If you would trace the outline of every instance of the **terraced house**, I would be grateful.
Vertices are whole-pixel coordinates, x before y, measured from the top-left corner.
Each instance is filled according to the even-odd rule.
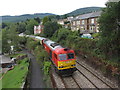
[[[99,32],[98,27],[99,29],[99,25],[98,22],[97,22],[100,15],[101,15],[101,11],[97,12],[95,12],[84,14],[77,16],[74,18],[73,19],[71,22],[71,29],[72,31],[79,30],[80,30],[80,34],[87,33],[94,33]]]

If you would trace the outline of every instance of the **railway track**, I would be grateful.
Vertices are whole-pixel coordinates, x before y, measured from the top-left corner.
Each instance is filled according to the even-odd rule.
[[[75,72],[74,72],[72,76],[65,77],[59,76],[59,75],[55,73],[53,66],[52,69],[52,74],[51,74],[53,81],[52,79],[53,84],[53,88],[80,88],[78,89],[87,88],[93,88],[97,90],[101,89],[102,88],[113,90],[117,88],[112,85],[108,83],[107,83],[100,78],[100,77],[95,74],[89,69],[84,64],[80,63],[79,64],[78,60],[76,65],[78,70]]]
[[[100,80],[102,81],[100,82],[102,82],[108,86],[108,87],[112,89],[115,88],[119,88],[117,84],[112,82],[108,79],[106,78],[101,74],[89,66],[83,61],[82,62],[79,58],[76,62],[78,64],[82,67],[86,69],[86,70],[92,74],[97,78]]]
[[[53,84],[53,88],[81,88],[77,82],[74,78],[75,77],[71,76],[64,77],[57,74],[56,73],[54,70],[53,66],[51,69],[52,69],[51,77]]]
[[[108,88],[112,89],[113,88],[99,78],[97,77],[99,76],[97,76],[89,70],[83,65],[77,62],[78,69],[78,73],[79,72],[91,83],[94,87],[98,89],[103,88]]]

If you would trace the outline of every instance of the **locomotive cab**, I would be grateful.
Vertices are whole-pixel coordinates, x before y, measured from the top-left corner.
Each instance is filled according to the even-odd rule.
[[[72,74],[75,70],[76,72],[76,59],[74,51],[69,49],[63,48],[61,48],[55,51],[55,52],[57,56],[56,65],[57,65],[57,69],[58,71],[57,72],[62,75],[67,74]],[[54,60],[54,57],[53,58]]]
[[[59,44],[47,39],[44,39],[43,41],[43,45],[46,51],[49,53],[51,61],[52,61],[55,68],[56,72],[59,72],[57,73],[63,75],[66,74],[72,74],[75,70],[76,72],[76,59],[74,51],[66,48],[64,48],[61,46]]]

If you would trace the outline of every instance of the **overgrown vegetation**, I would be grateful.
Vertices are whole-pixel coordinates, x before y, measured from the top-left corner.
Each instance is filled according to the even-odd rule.
[[[25,37],[21,38],[23,37],[20,38],[18,35],[19,33],[23,33],[23,32],[27,34],[33,34],[34,26],[34,25],[38,25],[39,19],[35,18],[34,19],[28,20],[24,22],[14,23],[2,23],[2,29],[0,33],[0,37],[2,37],[1,40],[2,38],[2,43],[0,45],[2,44],[2,53],[4,54],[5,53],[9,53],[10,54],[14,52],[18,51],[22,48],[20,48],[20,44],[24,42],[25,40],[26,39],[22,39]],[[12,49],[11,46],[13,47],[13,50],[10,49]]]
[[[108,5],[107,6],[104,10],[103,8],[103,12],[99,20],[100,26],[100,34],[99,45],[101,52],[101,54],[103,54],[105,59],[108,59],[112,61],[117,61],[120,65],[120,54],[119,56],[120,52],[120,22],[119,24],[120,20],[120,12],[118,12],[120,9],[120,2],[110,2],[106,4]]]
[[[14,46],[14,48],[13,52],[19,50],[20,49],[19,46],[19,36],[17,34],[16,29],[16,25],[12,24],[11,25],[3,29],[2,30],[2,52],[5,53],[11,53],[11,46]]]
[[[57,22],[53,22],[49,21],[44,24],[44,28],[43,32],[45,37],[51,37],[55,32],[56,31],[59,29],[59,24],[58,26]]]

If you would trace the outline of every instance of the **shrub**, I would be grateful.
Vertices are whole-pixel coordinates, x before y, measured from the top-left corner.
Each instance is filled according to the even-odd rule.
[[[47,75],[49,74],[49,71],[51,66],[51,62],[47,61],[44,61],[44,74]]]

